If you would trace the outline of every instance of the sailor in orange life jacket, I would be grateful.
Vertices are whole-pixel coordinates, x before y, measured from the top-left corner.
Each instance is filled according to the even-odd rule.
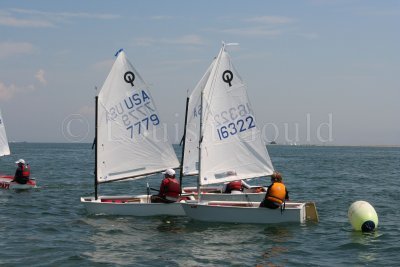
[[[156,203],[172,203],[177,201],[178,200],[181,193],[180,188],[179,182],[175,179],[175,171],[172,169],[168,169],[162,174],[164,174],[164,178],[161,183],[159,193],[160,194],[151,196],[151,202]]]
[[[30,173],[30,167],[28,163],[27,165],[23,159],[20,159],[14,163],[18,164],[17,165],[17,167],[13,181],[14,181],[20,184],[25,184],[29,181]]]
[[[274,172],[271,176],[271,185],[269,186],[264,199],[260,204],[260,207],[265,207],[273,209],[276,209],[280,207],[286,201],[284,200],[289,200],[289,195],[287,190],[282,180],[282,175],[278,172]]]

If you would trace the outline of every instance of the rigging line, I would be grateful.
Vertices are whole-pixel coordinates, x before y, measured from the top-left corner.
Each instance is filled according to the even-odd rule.
[[[281,214],[283,214],[284,210],[285,212],[286,204],[286,200],[284,200],[284,201],[280,208]]]
[[[96,142],[96,138],[94,138],[91,149],[93,150],[95,148]]]
[[[251,202],[248,194],[246,193],[245,192],[245,197],[249,207],[251,206]]]
[[[150,189],[148,181],[148,179],[146,176],[147,191],[147,203],[151,203],[151,198]]]

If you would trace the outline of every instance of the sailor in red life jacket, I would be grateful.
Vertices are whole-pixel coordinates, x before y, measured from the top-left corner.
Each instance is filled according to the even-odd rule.
[[[268,188],[264,199],[260,204],[260,207],[264,207],[274,209],[281,207],[283,203],[284,204],[286,200],[289,200],[289,195],[287,190],[284,184],[283,185],[283,180],[281,174],[278,172],[274,172],[271,176],[271,184]]]
[[[172,169],[168,169],[162,174],[164,174],[164,178],[161,183],[159,193],[160,194],[151,196],[151,202],[156,203],[172,203],[177,201],[178,200],[181,193],[181,190],[179,182],[175,179],[175,171]]]
[[[249,189],[251,187],[247,183],[242,180],[235,180],[225,184],[224,185],[222,192],[225,193],[238,194],[242,193],[245,188]],[[238,179],[237,174],[235,171],[228,171],[227,174],[229,176],[236,176]]]
[[[18,164],[17,165],[17,167],[13,181],[18,183],[21,184],[25,184],[29,181],[30,173],[30,167],[28,163],[27,165],[23,159],[20,159],[14,163]]]

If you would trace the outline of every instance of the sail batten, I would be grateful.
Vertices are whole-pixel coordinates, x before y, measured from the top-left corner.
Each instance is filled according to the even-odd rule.
[[[166,128],[162,123],[155,102],[150,93],[149,88],[140,75],[128,60],[124,51],[120,51],[114,64],[98,96],[98,114],[97,125],[98,129],[97,144],[97,181],[101,183],[138,177],[159,172],[169,168],[179,168],[179,162],[168,139]]]
[[[126,181],[136,180],[144,178],[147,176],[155,174],[160,173],[161,170],[153,172],[151,172],[138,175],[122,177],[122,178],[115,179],[111,180],[111,179],[101,181],[100,184],[113,182]],[[163,170],[165,170],[164,168]]]

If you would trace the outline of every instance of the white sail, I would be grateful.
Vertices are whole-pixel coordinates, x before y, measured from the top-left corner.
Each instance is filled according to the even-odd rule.
[[[8,140],[6,134],[3,117],[2,118],[1,110],[0,113],[0,156],[10,155],[10,152]]]
[[[205,86],[209,78],[214,62],[209,66],[209,67],[190,95],[189,100],[187,119],[185,142],[184,158],[183,165],[183,175],[194,175],[198,174],[199,168],[199,145],[200,125],[201,99],[201,93]]]
[[[218,183],[240,179],[244,179],[270,175],[273,173],[273,167],[264,142],[261,137],[261,133],[256,122],[253,110],[248,98],[246,87],[238,73],[234,67],[224,45],[213,65],[209,78],[203,90],[202,137],[202,141],[200,146],[201,152],[200,175],[199,184],[202,185]]]
[[[145,82],[127,59],[125,53],[121,50],[98,96],[97,144],[97,179],[99,183],[131,178],[139,178],[145,175],[162,171],[168,168],[179,168],[179,162],[168,139],[166,127],[162,123],[154,101]]]

